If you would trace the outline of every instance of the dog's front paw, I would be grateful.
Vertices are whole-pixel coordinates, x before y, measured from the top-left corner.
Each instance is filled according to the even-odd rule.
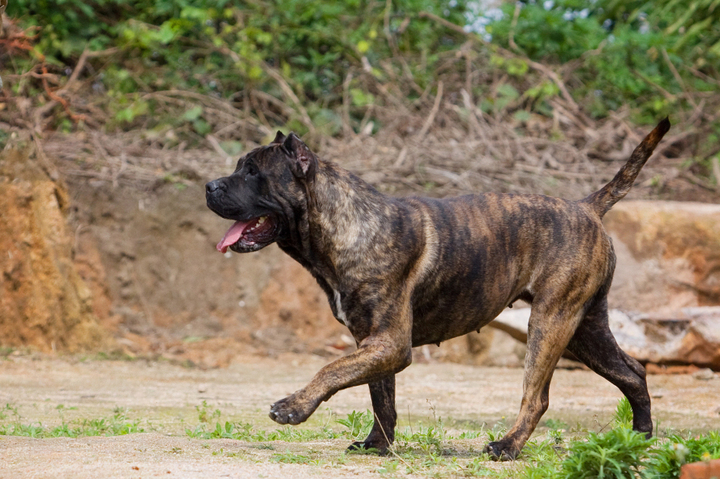
[[[286,398],[282,399],[271,406],[269,417],[276,422],[280,424],[288,424],[297,425],[307,420],[317,407],[314,403],[304,400],[298,393],[294,393]]]
[[[483,451],[491,456],[491,459],[503,461],[516,459],[520,451],[514,444],[514,442],[503,439],[503,440],[491,442],[485,447]]]

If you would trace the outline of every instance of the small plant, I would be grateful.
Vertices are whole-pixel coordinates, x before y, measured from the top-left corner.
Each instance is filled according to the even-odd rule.
[[[287,451],[283,453],[276,453],[271,456],[271,461],[281,463],[296,464],[306,464],[310,462],[310,458],[307,456]]]
[[[684,439],[681,435],[672,435],[659,447],[651,461],[649,478],[679,478],[681,466],[686,463],[716,459],[720,459],[720,432],[714,431],[708,434]]]
[[[632,408],[627,398],[621,398],[616,407],[616,410],[614,418],[614,423],[615,427],[632,428],[633,420],[633,415]]]
[[[364,413],[353,411],[349,413],[346,419],[338,419],[336,422],[348,428],[350,436],[354,439],[360,439],[366,437],[370,432],[374,423],[374,414],[368,410]]]
[[[400,464],[400,460],[391,460],[383,463],[376,471],[380,474],[395,474],[397,471]]]
[[[640,476],[640,472],[649,465],[651,456],[650,447],[654,444],[654,439],[647,439],[644,433],[639,433],[625,427],[619,427],[602,434],[590,433],[587,440],[574,442],[570,448],[570,454],[562,463],[561,467],[562,471],[561,476],[569,478],[622,477],[632,478]]]
[[[497,422],[492,428],[492,429],[487,432],[487,435],[490,441],[496,441],[503,437],[507,430],[507,427],[504,420],[505,419],[503,416],[502,420]]]
[[[545,422],[545,426],[550,429],[566,429],[568,428],[568,424],[561,420],[551,419],[547,419]]]
[[[77,408],[65,408],[62,404],[56,407],[61,419],[61,425],[53,427],[47,427],[40,424],[22,424],[17,409],[7,405],[5,410],[9,411],[16,417],[11,424],[0,425],[0,435],[17,436],[25,436],[37,438],[62,437],[115,436],[141,432],[145,431],[138,420],[131,421],[127,418],[125,409],[115,408],[112,416],[108,418],[82,419],[66,422],[63,415],[64,410]],[[4,414],[0,419],[6,418],[8,414]]]
[[[483,454],[483,455],[473,458],[471,462],[466,466],[465,475],[473,477],[487,477],[493,475],[495,471],[487,467],[486,463],[491,459],[487,454]]]
[[[204,399],[200,406],[195,406],[198,413],[198,420],[202,423],[208,423],[212,419],[219,418],[221,415],[221,411],[218,409],[213,410],[215,411],[210,412],[210,407]]]
[[[559,429],[553,429],[548,432],[548,436],[551,438],[555,445],[556,444],[560,444],[563,442],[564,438],[563,431]]]

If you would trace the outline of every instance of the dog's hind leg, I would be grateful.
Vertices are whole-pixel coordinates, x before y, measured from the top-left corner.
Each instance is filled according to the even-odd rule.
[[[629,399],[633,412],[633,430],[646,433],[649,438],[652,434],[651,405],[645,377],[645,369],[640,363],[621,350],[610,330],[608,320],[607,297],[602,297],[590,307],[571,340],[567,349],[591,369],[618,387],[623,394]]]
[[[348,451],[376,449],[380,454],[386,454],[388,447],[393,444],[397,415],[395,405],[395,374],[379,381],[369,383],[370,392],[375,419],[373,427],[367,438],[363,442],[357,441],[350,445]]]
[[[494,458],[504,460],[515,459],[548,407],[550,382],[556,365],[581,318],[580,305],[576,302],[540,301],[536,298],[533,305],[528,327],[528,350],[525,361],[524,391],[519,414],[513,426],[501,440],[489,443],[484,450]]]

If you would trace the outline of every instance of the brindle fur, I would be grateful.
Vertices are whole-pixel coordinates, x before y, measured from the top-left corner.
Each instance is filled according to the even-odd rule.
[[[645,138],[613,180],[597,192],[578,202],[538,195],[482,194],[444,199],[387,197],[336,164],[320,160],[293,134],[287,137],[279,133],[274,142],[242,157],[233,175],[208,183],[207,205],[223,217],[240,220],[269,213],[278,225],[275,240],[282,249],[308,269],[326,293],[335,317],[349,328],[359,346],[356,351],[323,367],[306,387],[272,405],[269,417],[281,424],[300,424],[339,389],[368,383],[376,420],[370,436],[350,447],[385,451],[392,444],[396,422],[395,375],[411,363],[411,347],[444,341],[479,329],[519,298],[531,303],[523,397],[517,421],[502,439],[490,443],[485,450],[498,459],[516,458],[548,406],[549,385],[556,363],[566,348],[587,366],[617,386],[633,405],[634,429],[652,435],[650,404],[643,367],[619,348],[608,327],[607,296],[616,263],[612,244],[600,218],[628,192],[638,173],[670,125],[666,118]],[[247,177],[252,164],[260,173]]]

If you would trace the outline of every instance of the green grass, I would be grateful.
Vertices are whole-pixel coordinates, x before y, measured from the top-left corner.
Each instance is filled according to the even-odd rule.
[[[63,416],[64,406],[60,405],[56,408],[60,414],[61,424],[57,426],[45,426],[41,423],[31,424],[24,424],[17,408],[8,403],[0,412],[0,435],[11,436],[24,436],[38,438],[100,436],[114,436],[145,432],[144,428],[140,426],[140,420],[131,420],[126,416],[126,411],[120,408],[115,408],[112,415],[104,418],[84,419],[79,419],[71,421],[66,421]]]
[[[265,460],[277,463],[329,467],[339,467],[346,464],[367,468],[368,472],[383,477],[401,477],[412,474],[428,477],[471,477],[549,479],[616,478],[641,478],[654,479],[679,477],[680,467],[685,463],[720,458],[720,430],[697,435],[690,432],[668,434],[660,430],[659,437],[650,439],[631,430],[632,412],[626,399],[618,402],[613,420],[598,431],[570,428],[566,422],[550,418],[542,424],[548,429],[537,432],[527,444],[516,461],[500,463],[491,460],[481,449],[488,441],[499,439],[506,431],[505,421],[501,421],[491,427],[484,425],[471,431],[472,424],[434,419],[422,424],[418,422],[396,429],[396,442],[387,456],[344,452],[345,443],[364,438],[373,426],[373,412],[353,412],[339,419],[329,412],[320,425],[307,427],[283,427],[271,430],[261,429],[251,423],[223,420],[223,412],[205,402],[195,407],[197,424],[184,430],[189,439],[233,439],[251,444],[239,446],[232,451],[214,450],[208,441],[201,445],[209,454],[242,460],[257,460],[256,453],[267,454]],[[109,416],[93,419],[81,418],[66,421],[65,416],[70,409],[77,415],[77,408],[60,405],[55,407],[60,419],[60,426],[46,426],[41,423],[25,423],[16,406],[6,404],[0,411],[0,435],[42,438],[122,435],[155,430],[149,421],[130,419],[126,410],[117,407]],[[315,450],[311,441],[337,440],[341,449]],[[176,447],[166,452],[170,454],[183,454],[183,449]],[[289,447],[289,443],[308,443]]]

